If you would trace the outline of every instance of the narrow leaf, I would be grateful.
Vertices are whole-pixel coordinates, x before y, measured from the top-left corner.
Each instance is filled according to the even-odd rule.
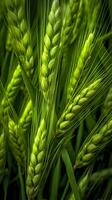
[[[67,151],[66,150],[65,148],[62,152],[62,158],[64,162],[66,170],[70,184],[70,185],[72,189],[73,195],[74,193],[75,200],[80,200],[80,197],[77,184],[75,178],[72,165]]]
[[[57,200],[58,198],[57,199],[58,195],[58,190],[60,178],[60,174],[61,166],[60,158],[59,158],[55,168],[54,171],[52,178],[51,191],[51,193],[50,200]]]

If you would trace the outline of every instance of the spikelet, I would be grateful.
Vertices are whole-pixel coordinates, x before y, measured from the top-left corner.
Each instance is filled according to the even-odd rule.
[[[80,168],[81,167],[86,166],[84,165],[89,165],[96,157],[101,150],[111,141],[112,137],[112,119],[110,119],[101,129],[98,133],[95,133],[89,137],[87,142],[82,145],[82,147],[77,156],[76,161],[76,166]]]
[[[26,185],[27,194],[29,199],[33,199],[36,194],[37,194],[39,187],[39,186],[41,179],[42,173],[44,169],[43,167],[44,167],[45,152],[46,144],[46,137],[47,133],[46,126],[44,118],[41,122],[36,135],[34,140],[31,154],[30,159],[30,163],[29,163],[27,176]]]
[[[80,112],[85,105],[87,105],[87,104],[95,94],[100,85],[101,79],[97,79],[99,80],[94,81],[91,85],[84,89],[83,89],[81,93],[75,97],[73,99],[66,107],[57,123],[57,134],[66,132],[68,128],[72,127],[71,126],[71,124],[74,118],[77,114],[78,113]]]
[[[84,7],[83,9],[84,4],[83,6],[83,0],[80,1],[79,9],[76,20],[75,26],[74,26],[72,35],[71,44],[75,41],[78,36],[80,29],[80,28],[82,21],[83,13]]]
[[[12,38],[11,43],[16,55],[18,55],[19,59],[19,60],[24,67],[25,71],[26,71],[28,76],[31,77],[34,69],[33,65],[34,63],[33,52],[31,42],[31,35],[29,30],[28,25],[26,21],[25,16],[24,4],[22,0],[11,0],[13,1],[7,0],[6,2],[8,26],[9,26],[9,36]],[[7,120],[7,118],[10,106],[13,102],[17,94],[21,84],[22,78],[21,70],[21,66],[18,64],[7,87],[6,92],[2,100],[1,104],[3,108],[3,112],[2,115],[3,115],[5,120]]]
[[[21,127],[24,134],[25,133],[26,133],[28,129],[29,125],[30,127],[32,116],[32,102],[33,101],[29,100],[25,107],[25,109],[24,109],[22,114],[20,118],[18,123],[18,127]]]
[[[44,39],[44,48],[42,56],[42,65],[40,71],[40,83],[42,92],[47,102],[49,102],[49,93],[51,88],[51,84],[53,75],[56,68],[55,63],[56,65],[56,61],[57,55],[59,51],[60,34],[61,24],[61,20],[60,11],[59,0],[54,0],[52,5],[51,10],[49,14],[47,27],[46,29],[46,33]]]
[[[90,33],[85,43],[79,58],[78,61],[77,66],[74,71],[73,74],[72,76],[71,74],[70,83],[68,87],[67,94],[67,98],[69,99],[71,98],[76,87],[81,74],[83,69],[84,69],[84,67],[85,63],[90,55],[91,51],[91,45],[93,41],[94,36],[95,35],[91,33],[91,35]]]
[[[25,14],[24,1],[22,0],[7,0],[6,6],[7,8],[7,15],[8,24],[12,40],[12,44],[15,54],[19,56],[19,59],[23,65],[29,77],[30,76],[31,76],[33,72],[34,69],[33,68],[34,63],[33,52],[31,42],[31,36],[27,22],[25,18]]]
[[[61,43],[60,45],[62,49],[65,49],[68,45],[70,42],[71,37],[74,26],[74,24],[76,21],[77,14],[79,9],[80,0],[70,0],[68,4],[67,11],[64,18],[62,27],[61,36]]]
[[[7,118],[10,107],[14,100],[16,96],[20,86],[22,80],[21,71],[20,65],[19,64],[13,74],[12,78],[8,85],[4,96],[1,102],[1,105],[3,109],[2,108],[2,113],[1,113],[5,121],[6,119],[7,121]]]
[[[20,130],[18,132],[18,128],[17,126],[14,122],[13,120],[9,120],[9,124],[8,125],[9,129],[9,133],[8,138],[10,147],[12,151],[12,155],[13,153],[15,160],[16,158],[17,163],[21,165],[24,170],[25,170],[26,162],[26,152],[25,137],[24,139],[23,135]]]
[[[79,182],[79,184],[78,184],[81,195],[82,199],[83,198],[85,191],[87,188],[87,187],[89,180],[89,173],[88,173],[84,176],[83,176]],[[74,194],[71,193],[70,198],[69,196],[69,200],[75,200]]]

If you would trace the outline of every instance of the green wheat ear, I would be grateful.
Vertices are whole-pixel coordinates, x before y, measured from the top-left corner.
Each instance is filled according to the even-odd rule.
[[[96,93],[100,85],[101,81],[101,79],[97,79],[99,80],[94,81],[91,85],[84,89],[83,89],[81,93],[72,99],[66,107],[60,118],[57,123],[57,134],[64,133],[71,127],[74,117],[80,112],[85,105],[87,105],[87,104]]]
[[[6,3],[7,11],[7,15],[8,25],[10,32],[12,40],[12,45],[15,53],[19,58],[19,59],[23,65],[28,75],[31,76],[34,70],[33,68],[34,62],[32,46],[31,41],[31,36],[30,32],[25,16],[25,12],[24,1],[20,0],[11,0],[13,1],[7,0]]]
[[[81,25],[83,18],[82,20],[83,16],[84,5],[82,4],[84,4],[83,0],[80,1],[79,9],[76,20],[75,26],[74,26],[72,35],[71,44],[75,41],[78,36],[80,29]]]
[[[25,109],[24,109],[22,114],[20,118],[18,123],[18,127],[21,127],[24,134],[25,132],[26,134],[26,130],[27,132],[29,125],[30,127],[32,116],[32,102],[30,99],[26,105]]]
[[[79,58],[78,61],[77,65],[71,76],[69,85],[67,91],[67,96],[68,100],[71,99],[72,95],[73,95],[74,91],[75,90],[79,79],[82,71],[84,67],[85,63],[90,55],[91,51],[91,45],[93,41],[94,37],[94,34],[91,33],[91,35],[90,33],[85,43]]]
[[[21,70],[20,66],[19,64],[13,74],[12,78],[7,87],[6,91],[2,100],[1,103],[2,109],[3,107],[2,115],[5,121],[6,119],[7,121],[8,114],[10,107],[14,100],[20,87],[21,81],[22,81]]]
[[[82,177],[78,184],[81,195],[82,199],[84,195],[87,188],[87,187],[89,180],[89,173],[86,174],[86,175]],[[75,200],[74,194],[71,194],[69,198],[69,200]]]
[[[9,133],[8,138],[10,147],[12,151],[12,153],[18,164],[20,164],[20,167],[21,165],[24,170],[25,170],[26,162],[26,152],[25,137],[24,139],[23,135],[19,129],[18,131],[18,128],[16,124],[13,122],[15,121],[9,120],[8,129],[9,127]]]
[[[80,0],[70,0],[68,4],[67,11],[64,18],[63,23],[61,34],[61,43],[60,45],[62,49],[66,49],[66,48],[70,42],[71,37],[74,26],[75,21],[76,23],[76,18],[79,8]]]
[[[112,119],[110,119],[101,129],[98,133],[96,133],[89,137],[87,142],[82,145],[82,149],[79,152],[77,156],[76,162],[76,166],[78,167],[82,167],[86,165],[89,165],[96,157],[101,150],[111,141],[112,137],[111,134],[112,136]]]
[[[11,43],[16,55],[18,56],[19,60],[20,61],[21,61],[24,67],[26,72],[29,77],[31,77],[34,69],[33,63],[34,64],[33,52],[31,42],[31,35],[29,30],[28,25],[25,18],[25,14],[24,5],[23,1],[15,0],[9,1],[11,0],[7,0],[6,3],[6,5],[8,13],[8,24],[9,30],[8,35],[8,39],[12,38],[11,41]],[[22,78],[21,70],[21,66],[18,64],[12,76],[12,78],[7,87],[6,92],[2,100],[1,104],[3,108],[3,112],[2,114],[5,120],[7,120],[8,115],[10,107],[10,106],[13,102],[15,98],[16,97],[21,84]]]
[[[27,194],[29,199],[33,199],[36,195],[39,189],[40,183],[42,176],[42,175],[44,168],[44,162],[46,151],[45,153],[46,143],[46,139],[47,133],[45,120],[43,119],[41,122],[36,135],[34,140],[32,149],[30,158],[30,162],[28,168],[27,176],[26,185]]]
[[[54,73],[55,70],[56,72],[56,61],[57,55],[59,51],[60,34],[61,24],[61,20],[60,9],[59,0],[54,0],[52,5],[51,10],[48,17],[48,22],[46,30],[46,33],[44,39],[44,48],[42,56],[42,65],[40,69],[40,82],[41,88],[43,95],[47,102],[51,99],[49,99],[49,94],[51,87],[52,80]]]

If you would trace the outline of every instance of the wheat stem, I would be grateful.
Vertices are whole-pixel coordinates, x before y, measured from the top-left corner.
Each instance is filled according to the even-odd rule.
[[[82,199],[83,198],[85,191],[87,188],[88,183],[89,179],[89,173],[86,174],[86,175],[82,177],[78,184],[81,195]],[[75,200],[74,194],[72,192],[69,198],[69,200]]]

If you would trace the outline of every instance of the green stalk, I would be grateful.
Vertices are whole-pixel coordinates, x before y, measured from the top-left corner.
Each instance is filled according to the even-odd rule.
[[[18,164],[18,170],[20,183],[21,191],[21,200],[26,200],[25,190],[24,183],[21,170],[21,168]]]
[[[69,155],[66,149],[63,149],[62,154],[62,158],[64,162],[66,170],[68,177],[72,190],[73,194],[74,194],[75,200],[80,200],[79,190],[76,182],[75,175],[74,174],[72,165],[70,160]]]
[[[61,200],[64,200],[66,196],[69,186],[69,181],[67,181],[67,183],[65,187],[64,191],[62,195]]]
[[[58,196],[58,190],[60,179],[61,172],[60,174],[61,170],[60,172],[61,166],[60,157],[57,162],[55,169],[54,167],[54,172],[52,178],[51,191],[50,200],[57,200]]]
[[[80,123],[80,124],[77,137],[76,140],[75,154],[75,158],[79,150],[81,143],[84,131],[83,127],[84,129],[83,122],[82,120]]]

